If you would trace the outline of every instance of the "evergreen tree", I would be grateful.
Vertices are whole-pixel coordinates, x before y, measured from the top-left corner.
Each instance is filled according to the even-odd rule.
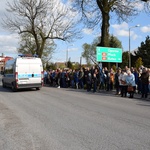
[[[139,67],[143,65],[142,58],[140,57],[136,60],[135,65],[135,66],[138,70],[139,68]]]
[[[67,67],[72,69],[73,67],[70,57],[69,59],[66,66],[67,66]]]
[[[122,57],[122,63],[120,65],[121,68],[125,68],[123,67],[128,66],[129,58],[128,52],[123,52]]]
[[[122,44],[121,41],[118,40],[118,38],[112,35],[109,37],[109,47],[118,48],[122,48]]]
[[[137,50],[139,51],[135,52],[135,56],[137,60],[140,56],[141,57],[143,61],[143,65],[147,67],[150,67],[150,37],[148,36],[147,35],[145,42],[141,42],[141,46],[137,48],[139,49]]]

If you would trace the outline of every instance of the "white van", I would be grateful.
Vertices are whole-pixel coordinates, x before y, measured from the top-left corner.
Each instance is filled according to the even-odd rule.
[[[17,91],[17,89],[28,88],[36,88],[36,90],[39,90],[43,85],[43,67],[41,59],[36,57],[27,57],[24,55],[22,55],[22,56],[12,60],[8,60],[5,65],[4,71],[4,75],[2,81],[2,82],[3,87],[11,87],[13,91]]]

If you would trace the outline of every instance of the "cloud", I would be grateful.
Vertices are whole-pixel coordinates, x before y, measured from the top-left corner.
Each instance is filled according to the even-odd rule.
[[[123,24],[117,24],[111,25],[113,29],[114,28],[116,30],[124,29],[128,29],[129,28],[127,23],[125,22],[121,23]]]
[[[93,30],[88,28],[85,28],[82,30],[84,34],[89,34],[87,35],[92,34]]]
[[[127,23],[125,22],[121,23],[123,24],[115,24],[111,25],[114,30],[114,33],[112,33],[116,36],[126,37],[129,36],[129,30],[128,32],[129,27]]]
[[[0,52],[4,54],[5,55],[16,55],[17,53],[18,37],[18,35],[16,34],[9,34],[11,33],[6,30],[1,27],[3,26],[0,26]],[[1,24],[3,20],[1,19],[6,16],[4,16],[4,14],[8,14],[7,13],[6,9],[7,5],[6,6],[7,2],[13,3],[12,2],[14,1],[12,0],[6,0],[8,1],[1,0],[0,5],[1,5],[0,10],[0,22]]]
[[[114,32],[118,35],[116,36],[122,36],[126,37],[129,36],[129,32],[127,30],[119,29],[121,30],[117,30]]]
[[[0,45],[2,46],[3,45],[7,45],[9,43],[11,45],[16,45],[18,42],[18,38],[19,40],[18,34],[11,34],[9,35],[0,35]]]
[[[78,48],[69,48],[68,51],[70,52],[74,51],[78,51]]]
[[[9,53],[12,54],[17,53],[17,47],[19,39],[18,41],[18,35],[16,34],[12,34],[10,35],[0,35],[0,51],[5,54],[5,53]]]
[[[146,26],[141,27],[141,31],[145,33],[150,32],[150,25]]]
[[[141,36],[139,36],[133,32],[133,34],[131,35],[133,39],[134,40],[135,40],[139,37]]]
[[[3,50],[0,50],[4,53],[7,53],[14,54],[12,53],[16,54],[17,52],[17,51],[16,47],[12,46],[4,46],[0,48],[1,49]]]
[[[133,7],[137,9],[138,11],[142,11],[144,8],[144,4],[140,2],[135,2],[137,3],[133,2]]]
[[[78,51],[78,48],[69,48],[65,50],[62,51],[65,52],[68,50],[68,52]]]
[[[123,24],[117,24],[111,25],[114,30],[114,33],[112,33],[116,36],[125,37],[129,37],[129,25],[125,22],[121,23]],[[131,36],[134,40],[140,37],[141,36],[139,36],[132,30],[130,30],[130,38]]]
[[[15,0],[0,0],[0,19],[1,17],[0,22],[2,22],[2,18],[4,17],[4,14],[7,14],[6,7],[7,9],[7,2],[11,3]]]

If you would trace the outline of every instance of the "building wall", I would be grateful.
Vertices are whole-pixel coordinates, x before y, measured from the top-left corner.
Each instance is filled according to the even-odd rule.
[[[4,71],[4,67],[6,62],[9,60],[14,59],[12,57],[6,56],[3,55],[3,53],[1,57],[0,55],[0,73]]]

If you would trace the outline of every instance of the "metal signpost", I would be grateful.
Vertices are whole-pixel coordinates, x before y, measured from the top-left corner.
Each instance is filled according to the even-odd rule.
[[[96,50],[96,57],[98,62],[109,62],[122,63],[122,49],[118,48],[104,47],[97,47]]]

